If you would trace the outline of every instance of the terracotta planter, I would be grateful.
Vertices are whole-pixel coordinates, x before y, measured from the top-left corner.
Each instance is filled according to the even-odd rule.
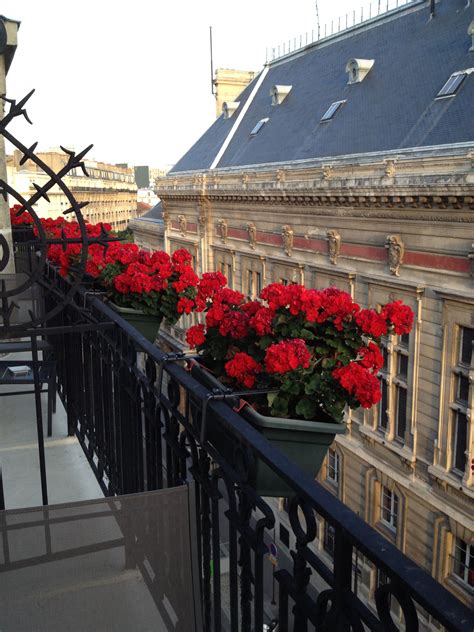
[[[162,317],[160,316],[145,314],[138,310],[132,308],[122,307],[117,305],[111,301],[107,303],[138,331],[150,342],[154,343],[162,321]]]
[[[299,465],[302,470],[314,478],[318,474],[328,450],[334,439],[335,435],[345,433],[346,427],[344,423],[297,420],[263,416],[247,405],[240,413],[253,427],[263,434],[270,444],[282,451],[287,457]],[[257,458],[251,477],[251,482],[259,495],[274,497],[290,497],[295,495],[289,486],[267,465]],[[222,429],[218,421],[212,419],[210,414],[208,421],[208,439],[227,459],[232,458],[227,435]],[[222,387],[219,381],[212,375],[199,366],[195,365],[192,370],[192,375],[204,385],[212,389]]]

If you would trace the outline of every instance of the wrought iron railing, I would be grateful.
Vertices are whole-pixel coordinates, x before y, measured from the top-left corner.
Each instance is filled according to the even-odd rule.
[[[448,591],[320,485],[314,482],[223,402],[211,399],[209,391],[186,372],[181,355],[167,355],[150,343],[92,292],[82,288],[77,291],[75,302],[56,314],[52,327],[65,327],[68,333],[51,337],[58,363],[58,389],[66,410],[70,434],[76,434],[103,490],[106,495],[125,494],[176,486],[185,482],[196,482],[198,492],[196,516],[204,629],[208,632],[223,630],[261,631],[273,615],[279,619],[279,632],[316,630],[341,631],[425,629],[427,619],[448,630],[473,631],[472,613]],[[268,582],[268,542],[273,541],[276,518],[274,504],[256,494],[251,482],[256,459],[261,459],[289,485],[296,495],[290,500],[288,511],[292,533],[289,566],[275,571],[277,612],[271,610]],[[354,577],[353,554],[374,567],[383,578],[370,599],[362,597],[367,592],[357,589],[358,568]],[[326,564],[313,547],[317,534],[316,513],[333,527],[333,566]],[[201,437],[203,409],[218,425],[226,450],[218,449],[212,436]],[[67,283],[51,268],[45,283],[67,292]],[[82,331],[71,332],[71,325],[88,324]],[[56,294],[47,292],[45,300],[54,302]],[[319,592],[314,589],[313,578],[319,577]],[[100,323],[114,322],[114,327],[100,327]],[[394,622],[393,611],[401,614]]]

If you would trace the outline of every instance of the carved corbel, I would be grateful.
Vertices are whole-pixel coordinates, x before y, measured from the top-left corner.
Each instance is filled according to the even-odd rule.
[[[404,245],[399,235],[389,235],[386,240],[385,247],[387,250],[388,263],[390,271],[392,275],[399,276],[399,269],[403,262],[404,249]]]
[[[388,177],[393,177],[395,173],[396,169],[394,160],[388,160],[386,161],[385,162],[385,175]]]
[[[341,239],[340,234],[335,230],[332,229],[327,231],[328,249],[328,253],[331,264],[337,265],[337,259],[339,255],[340,251]]]
[[[226,244],[228,235],[228,225],[226,220],[224,219],[218,219],[217,222],[217,231],[220,236],[221,240],[223,244]]]
[[[185,215],[178,215],[178,227],[180,232],[182,236],[185,236],[187,227],[187,220]]]
[[[246,227],[247,229],[249,240],[249,244],[251,249],[255,250],[256,246],[256,239],[257,231],[256,226],[253,222],[249,222]]]
[[[294,239],[294,230],[288,225],[284,225],[282,228],[282,232],[285,254],[291,258],[293,249]]]

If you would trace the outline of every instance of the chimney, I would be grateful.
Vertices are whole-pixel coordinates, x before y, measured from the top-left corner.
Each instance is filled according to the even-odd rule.
[[[226,103],[229,105],[236,102],[236,98],[253,79],[257,73],[252,71],[245,71],[229,69],[216,69],[214,85],[215,85],[216,109],[216,117],[219,117],[223,111],[223,104]]]

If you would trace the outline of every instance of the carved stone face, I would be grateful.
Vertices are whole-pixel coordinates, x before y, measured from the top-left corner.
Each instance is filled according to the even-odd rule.
[[[254,223],[248,223],[247,226],[247,230],[249,238],[249,244],[252,249],[255,249],[256,245],[256,231],[257,233],[256,227]]]

